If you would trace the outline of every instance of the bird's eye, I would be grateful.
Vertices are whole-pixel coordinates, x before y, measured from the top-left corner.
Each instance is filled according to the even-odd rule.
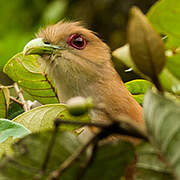
[[[74,48],[79,49],[77,50],[81,50],[85,48],[87,44],[87,40],[86,42],[85,38],[78,34],[71,34],[67,39],[67,43],[68,45],[73,47]]]
[[[50,45],[50,42],[46,41],[44,41],[44,44]]]

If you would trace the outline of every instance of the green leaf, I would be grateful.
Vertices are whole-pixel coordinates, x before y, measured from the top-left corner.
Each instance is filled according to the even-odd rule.
[[[47,131],[49,132],[44,132],[33,134],[27,136],[19,142],[13,145],[14,156],[13,156],[10,161],[7,156],[3,156],[3,157],[0,162],[1,169],[0,174],[0,179],[4,179],[9,180],[13,178],[13,180],[24,179],[29,180],[34,179],[34,176],[36,176],[41,167],[47,151],[48,145],[52,136],[52,131]],[[49,163],[47,167],[47,172],[45,176],[51,171],[58,168],[59,165],[71,154],[78,148],[81,144],[76,136],[68,132],[59,132],[56,137],[56,143],[51,154]],[[68,179],[75,175],[75,173],[74,169],[77,170],[77,165],[75,165],[73,170],[71,167],[70,170],[67,170],[67,174],[64,177],[64,179]]]
[[[156,82],[158,74],[161,72],[165,64],[165,57],[163,41],[162,41],[160,36],[155,32],[151,25],[146,18],[146,16],[137,8],[135,7],[131,9],[131,16],[129,21],[128,32],[128,39],[130,47],[131,57],[132,55],[133,60],[137,67],[142,73],[151,78],[152,81]]]
[[[28,129],[33,132],[38,132],[46,130],[51,129],[54,127],[54,119],[58,117],[64,120],[84,121],[89,121],[89,117],[88,114],[85,114],[81,116],[77,116],[75,117],[69,114],[69,113],[67,110],[65,105],[61,104],[53,104],[49,105],[46,105],[38,107],[26,112],[21,114],[14,119],[13,118],[13,122],[15,122],[19,123]],[[12,151],[10,151],[11,145],[14,141],[11,139],[9,139],[0,145],[0,155],[1,157],[3,153],[12,154]],[[61,125],[62,129],[71,130],[71,131],[75,129],[73,128],[78,128],[77,126],[73,127],[75,126]]]
[[[0,118],[6,118],[8,113],[9,103],[10,101],[9,97],[10,99],[9,89],[4,86],[1,86],[0,89]]]
[[[87,113],[81,116],[76,116],[76,117],[69,114],[68,110],[67,110],[65,105],[61,104],[52,104],[48,105],[44,105],[33,109],[22,114],[18,116],[12,121],[20,123],[24,126],[29,129],[33,132],[38,132],[43,130],[52,129],[54,126],[54,120],[59,117],[60,118],[64,120],[84,121],[89,121],[89,117]],[[72,130],[72,126],[66,126],[68,125],[62,127],[69,130]],[[74,130],[74,125],[73,128]]]
[[[125,83],[125,85],[128,90],[133,96],[139,104],[142,104],[143,103],[144,95],[148,89],[152,87],[152,83],[146,80],[140,79],[135,79],[137,80],[133,80]]]
[[[17,116],[23,113],[24,111],[23,107],[19,104],[15,102],[11,102],[8,110],[8,117],[7,115],[8,119],[12,120],[13,119]]]
[[[180,123],[179,119],[180,115],[180,106],[177,104],[161,95],[155,94],[150,91],[146,94],[144,102],[144,113],[146,125],[149,137],[156,148],[158,149],[162,156],[166,161],[166,162],[175,176],[179,179],[180,179],[180,160],[179,162],[180,156],[179,150],[180,142]]]
[[[48,23],[49,25],[49,22],[54,23],[56,23],[59,19],[63,18],[63,16],[67,7],[67,2],[69,1],[63,0],[60,1],[56,0],[51,2],[50,2],[47,7],[42,16],[43,20],[44,23]]]
[[[180,22],[180,1],[178,0],[161,0],[152,6],[152,7],[148,13],[148,15],[147,13],[149,19],[156,29],[157,31],[161,33],[180,40],[180,33],[179,28],[180,30],[180,24],[176,22]]]
[[[1,117],[0,122],[0,143],[4,142],[5,141],[10,137],[13,137],[13,139],[20,138],[30,133],[30,130],[29,130],[19,123],[10,121],[11,120],[3,119]]]
[[[137,156],[136,171],[134,180],[147,180],[151,179],[156,180],[175,180],[172,175],[170,170],[158,155],[158,153],[151,145],[147,143],[143,143],[137,147],[137,151],[136,152]]]
[[[13,145],[14,152],[14,156],[9,159],[8,157],[4,156],[0,163],[1,168],[0,175],[0,179],[6,178],[6,180],[10,180],[13,176],[13,180],[25,179],[28,180],[34,179],[34,176],[37,175],[42,165],[45,155],[47,151],[48,145],[52,136],[52,131],[45,131],[38,133],[27,136],[19,142]],[[133,147],[130,143],[126,142],[120,142],[118,143],[101,145],[97,150],[97,153],[93,162],[86,172],[84,177],[80,180],[104,179],[102,180],[116,180],[123,176],[124,176],[126,167],[132,160],[134,156]],[[83,145],[78,141],[78,137],[68,132],[58,132],[56,139],[55,145],[51,154],[49,162],[47,166],[47,170],[45,174],[41,179],[46,179],[50,172],[58,168],[62,162],[79,148]],[[85,161],[88,154],[85,153],[80,156],[80,158],[71,165],[71,167],[67,169],[60,179],[65,180],[74,180],[79,172],[82,168],[81,166]]]
[[[59,101],[58,100],[55,88],[53,83],[45,73],[44,69],[43,68],[40,63],[40,56],[34,55],[24,56],[21,52],[10,59],[5,66],[3,70],[11,79],[18,83],[18,85],[22,87],[25,91],[33,97],[33,99],[38,101],[43,104],[49,104],[56,103]]]
[[[169,56],[167,59],[166,66],[171,73],[177,78],[180,80],[180,70],[179,72],[180,66],[180,54],[177,54],[173,56]]]
[[[87,171],[85,177],[82,179],[85,180],[99,179],[108,180],[116,180],[121,178],[119,177],[124,177],[127,166],[131,163],[134,158],[133,146],[130,143],[122,141],[118,141],[120,142],[112,144],[111,143],[103,145],[104,146],[99,147],[96,157],[92,165]]]
[[[137,79],[135,80],[130,81],[126,83],[125,84],[126,87],[131,93],[132,94],[134,95],[145,94],[148,89],[152,87],[152,83],[149,81],[141,79]]]
[[[173,72],[173,74],[168,69],[166,66],[160,74],[159,77],[161,84],[162,85],[164,90],[175,93],[179,95],[180,93],[180,82],[174,75],[172,75],[176,73]],[[115,50],[112,54],[117,60],[122,62],[127,66],[130,68],[133,68],[134,71],[139,74],[142,75],[142,74],[136,67],[133,61],[132,60],[129,49],[129,45],[126,45],[122,47]],[[167,61],[169,61],[168,59]]]

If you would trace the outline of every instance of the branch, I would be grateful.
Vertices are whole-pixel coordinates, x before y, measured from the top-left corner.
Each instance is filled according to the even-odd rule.
[[[18,83],[14,83],[14,88],[16,92],[19,97],[21,102],[22,102],[24,111],[26,112],[26,111],[30,110],[30,109],[27,104],[22,93],[22,90],[20,90],[17,84]]]
[[[86,171],[92,164],[95,158],[98,146],[98,142],[94,142],[92,145],[94,146],[92,147],[90,155],[85,163],[83,164],[82,169],[81,168],[77,176],[76,180],[81,180],[84,176],[86,172]]]
[[[146,141],[150,141],[149,140],[147,136],[143,130],[134,124],[130,122],[129,123],[124,117],[124,119],[122,118],[117,121],[118,120],[112,119],[113,121],[111,123],[111,124],[96,123],[86,122],[72,121],[66,120],[62,120],[58,118],[55,120],[59,122],[59,124],[76,125],[86,126],[91,127],[93,126],[104,130],[107,133],[104,133],[104,137],[105,135],[106,137],[113,134],[117,134],[130,136],[142,139]],[[125,122],[125,120],[127,121],[127,122]]]
[[[60,123],[55,120],[54,123],[55,128],[54,129],[50,142],[48,146],[46,154],[42,165],[41,169],[38,174],[33,178],[37,180],[40,179],[41,179],[41,177],[45,174],[49,160],[52,150],[54,146],[58,131],[59,124]]]
[[[97,143],[101,140],[113,134],[117,134],[131,136],[138,138],[140,138],[146,141],[148,141],[148,137],[146,136],[144,132],[139,129],[131,124],[123,121],[122,122],[118,121],[112,121],[112,123],[111,124],[91,123],[87,123],[71,121],[65,121],[60,119],[56,119],[56,124],[57,122],[59,126],[62,122],[62,124],[66,124],[73,125],[71,124],[87,126],[92,126],[99,127],[100,129],[100,131],[92,137],[78,150],[63,162],[58,169],[52,172],[51,173],[48,179],[49,180],[57,180],[62,174],[64,172],[71,166],[73,162],[77,160],[82,153],[90,146],[88,145],[94,144],[92,155],[85,165],[85,168],[88,166],[90,166],[94,158],[94,155],[96,151],[97,147]],[[83,176],[86,170],[87,169],[84,169],[83,169],[78,176],[78,178]]]
[[[10,95],[10,99],[15,102],[22,106],[22,108],[24,104],[22,102],[11,96]]]
[[[66,169],[67,171],[67,169],[73,162],[77,160],[82,153],[87,149],[89,145],[97,140],[98,134],[95,135],[91,138],[78,150],[63,162],[58,169],[52,172],[49,177],[48,180],[57,180]]]

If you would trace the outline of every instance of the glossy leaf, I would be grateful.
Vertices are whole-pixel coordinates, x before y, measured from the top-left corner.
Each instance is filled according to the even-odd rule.
[[[13,137],[13,139],[20,138],[30,133],[31,131],[29,130],[19,123],[15,122],[5,119],[0,119],[0,143],[4,142],[5,141],[10,137]]]
[[[134,95],[145,94],[148,89],[152,87],[152,83],[146,80],[141,79],[137,79],[135,80],[130,81],[126,83],[125,84],[126,87],[131,93],[132,94]]]
[[[144,102],[144,113],[147,130],[149,135],[152,142],[156,147],[159,151],[164,159],[166,159],[166,162],[173,172],[174,175],[179,179],[180,179],[180,155],[179,151],[180,141],[180,123],[179,119],[180,115],[180,105],[176,104],[172,101],[164,97],[164,96],[153,93],[151,91],[146,94]]]
[[[8,98],[10,98],[9,89],[4,86],[3,86],[1,87],[0,88],[0,118],[6,118],[8,114],[8,111],[10,99]]]
[[[165,59],[164,46],[160,36],[156,33],[146,18],[143,14],[138,8],[134,7],[131,10],[131,16],[129,21],[128,32],[128,39],[130,47],[131,56],[132,56],[134,62],[139,70],[144,74],[149,77],[155,82],[159,73],[161,72],[165,64]]]
[[[48,144],[52,135],[52,131],[48,131],[29,135],[23,139],[18,143],[14,144],[13,148],[15,153],[11,160],[4,156],[0,163],[1,168],[0,175],[0,179],[6,178],[7,180],[14,179],[14,180],[21,179],[31,180],[37,175],[42,165],[43,160],[47,151]],[[120,142],[115,144],[104,144],[98,148],[97,153],[93,162],[86,172],[85,175],[81,180],[103,179],[104,180],[116,180],[123,176],[124,176],[126,167],[132,160],[134,156],[132,144],[125,142]],[[68,132],[59,132],[57,135],[55,145],[51,154],[49,162],[47,166],[47,170],[45,174],[41,179],[46,179],[49,174],[53,170],[57,169],[60,165],[66,158],[77,150],[82,145],[76,136]],[[61,177],[60,179],[65,180],[74,180],[77,175],[82,168],[81,166],[84,161],[85,163],[86,154],[81,155],[79,159],[73,163]],[[20,169],[18,165],[22,165]]]
[[[21,52],[10,59],[4,68],[4,72],[13,80],[18,83],[19,87],[20,86],[29,94],[36,100],[43,104],[47,104],[56,103],[58,102],[58,100],[55,88],[53,83],[46,74],[39,61],[40,57],[40,56],[31,55],[29,56],[24,56]]]
[[[140,79],[135,79],[137,80],[133,80],[125,83],[125,85],[128,90],[133,96],[139,104],[142,104],[143,103],[144,95],[148,89],[152,87],[152,83],[146,80]]]
[[[180,30],[180,24],[176,22],[180,22],[180,1],[178,0],[161,0],[154,4],[148,13],[148,17],[151,22],[158,31],[163,34],[168,35],[180,40],[180,33],[179,28]]]

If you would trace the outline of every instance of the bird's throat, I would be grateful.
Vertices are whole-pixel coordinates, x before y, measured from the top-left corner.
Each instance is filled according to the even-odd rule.
[[[95,105],[96,106],[100,104],[104,104],[104,109],[115,116],[119,116],[120,114],[124,114],[130,117],[136,121],[142,123],[143,119],[142,113],[142,109],[139,104],[135,101],[131,95],[125,87],[121,79],[113,67],[111,63],[102,65],[102,67],[96,66],[92,67],[92,64],[84,64],[76,63],[72,60],[62,59],[62,57],[48,64],[49,70],[48,68],[48,73],[53,80],[57,89],[59,100],[64,103],[69,99],[76,96],[92,97]],[[93,118],[94,121],[99,121],[107,120],[107,116],[103,113],[95,112]]]

